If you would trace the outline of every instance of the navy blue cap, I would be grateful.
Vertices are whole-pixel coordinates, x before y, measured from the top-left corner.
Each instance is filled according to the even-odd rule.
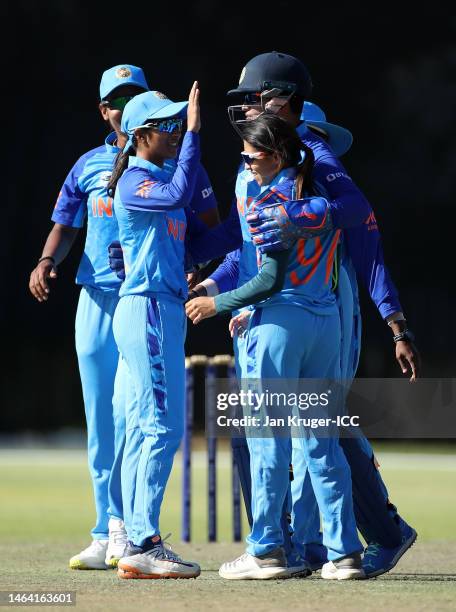
[[[235,89],[228,91],[228,95],[253,92],[261,92],[269,89],[278,88],[289,94],[296,93],[304,97],[309,97],[312,89],[312,83],[310,75],[307,69],[301,61],[294,57],[289,55],[274,51],[254,56],[245,66],[242,71],[239,82],[239,86]]]

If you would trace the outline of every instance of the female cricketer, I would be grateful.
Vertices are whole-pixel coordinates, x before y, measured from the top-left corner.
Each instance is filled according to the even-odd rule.
[[[120,290],[120,299],[114,317],[114,334],[119,350],[127,368],[134,402],[127,404],[127,428],[124,456],[129,457],[136,453],[137,461],[128,462],[131,472],[122,479],[135,485],[123,493],[125,503],[131,505],[132,513],[126,524],[130,544],[127,555],[118,562],[119,576],[123,578],[189,578],[198,576],[201,570],[197,564],[182,560],[166,546],[160,535],[159,520],[161,503],[174,458],[183,433],[184,417],[185,365],[184,344],[186,325],[183,303],[187,295],[187,284],[184,268],[187,221],[184,208],[190,207],[200,166],[199,131],[200,127],[199,90],[195,81],[187,102],[174,103],[160,92],[152,91],[137,96],[126,105],[122,120],[122,130],[130,136],[123,153],[118,159],[108,188],[115,191],[114,205],[119,225],[119,237],[125,260],[125,279]],[[187,108],[187,127],[174,174],[170,176],[165,167],[165,160],[175,158],[178,153],[184,114]]]
[[[149,89],[142,69],[128,64],[121,64],[105,71],[100,82],[100,113],[112,131],[107,138],[104,145],[88,152],[78,160],[68,175],[61,189],[52,217],[55,224],[48,237],[38,264],[30,276],[30,290],[39,302],[46,302],[50,291],[48,279],[57,277],[57,267],[68,254],[80,229],[87,221],[87,234],[83,253],[76,279],[81,288],[76,318],[76,345],[84,402],[87,426],[89,468],[93,484],[96,512],[96,523],[92,531],[93,540],[89,547],[70,559],[71,569],[104,569],[115,566],[124,552],[127,540],[123,519],[124,511],[121,490],[121,466],[125,436],[125,403],[130,399],[125,397],[123,380],[124,370],[121,361],[117,378],[118,350],[112,333],[112,322],[121,280],[109,267],[107,257],[108,245],[118,240],[118,228],[115,212],[107,188],[114,162],[126,139],[121,130],[121,116],[126,103],[135,95]],[[193,210],[208,226],[218,222],[217,204],[207,175],[201,166],[192,202]],[[170,160],[169,175],[174,171],[174,160]]]
[[[123,108],[134,95],[149,90],[142,68],[123,63],[105,71],[100,82],[100,112],[112,131],[106,139],[105,144],[86,153],[74,165],[63,184],[52,215],[54,226],[48,237],[37,266],[30,275],[30,291],[40,302],[47,301],[50,291],[47,278],[57,278],[57,267],[69,252],[79,231],[87,218],[87,232],[84,251],[75,280],[81,287],[76,319],[76,344],[87,425],[89,471],[92,478],[96,511],[96,523],[92,530],[93,540],[89,547],[70,559],[70,567],[74,569],[105,569],[111,558],[119,557],[126,544],[119,473],[112,478],[116,445],[120,444],[123,437],[122,425],[123,399],[118,396],[113,399],[115,377],[118,361],[118,353],[112,330],[112,320],[117,303],[120,280],[109,268],[106,256],[108,245],[118,237],[118,229],[110,198],[106,189],[115,158],[126,140],[119,127]],[[117,436],[115,436],[114,422],[116,422]]]
[[[244,307],[249,303],[257,303],[248,325],[243,353],[239,357],[242,379],[288,379],[311,378],[335,380],[340,379],[340,330],[339,315],[334,294],[331,289],[332,268],[340,231],[329,229],[318,237],[300,241],[289,250],[274,254],[262,264],[261,271],[242,287],[214,298],[196,298],[187,303],[187,314],[196,322],[217,312],[221,313]],[[252,528],[247,540],[247,552],[233,562],[222,564],[219,574],[226,579],[264,579],[287,576],[289,572],[283,548],[282,511],[288,488],[288,476],[291,453],[290,439],[286,437],[249,437],[247,433],[252,479]],[[302,436],[294,439],[305,459],[323,520],[323,539],[328,552],[329,561],[322,569],[322,578],[355,579],[363,576],[360,554],[362,547],[357,535],[353,509],[350,471],[335,431],[329,436],[317,437],[304,432]],[[311,177],[313,158],[311,150],[303,145],[293,126],[272,114],[266,114],[253,121],[245,122],[241,130],[244,141],[244,160],[259,187],[259,193],[238,210],[242,217],[273,202],[299,199]],[[301,164],[301,150],[307,155]]]

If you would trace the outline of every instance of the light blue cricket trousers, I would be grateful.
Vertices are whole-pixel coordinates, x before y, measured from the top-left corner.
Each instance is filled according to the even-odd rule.
[[[185,312],[182,303],[169,296],[156,298],[139,295],[127,295],[120,299],[114,317],[114,335],[127,372],[123,376],[129,387],[126,391],[126,436],[122,467],[123,496],[125,511],[125,523],[129,539],[138,546],[142,546],[146,539],[160,533],[159,526],[160,509],[175,454],[181,441],[184,425],[185,381],[185,364],[184,343],[186,328]]]
[[[121,454],[120,449],[124,436],[125,424],[122,391],[120,386],[114,395],[114,383],[118,361],[118,350],[114,339],[112,327],[113,317],[119,298],[115,292],[107,292],[83,286],[81,290],[77,310],[75,327],[76,345],[87,424],[88,452],[88,463],[93,485],[96,513],[96,523],[91,533],[94,539],[108,539],[108,516],[123,518],[120,476],[120,463],[115,466],[115,456]]]
[[[340,324],[338,314],[316,315],[301,307],[284,305],[256,308],[247,333],[246,352],[241,362],[243,379],[303,378],[340,379]],[[363,549],[358,537],[354,517],[350,470],[337,437],[317,438],[308,432],[303,436],[295,439],[307,467],[309,476],[323,520],[323,542],[328,550],[328,559],[334,560]],[[248,437],[251,464],[252,484],[252,506],[253,524],[251,532],[247,539],[247,551],[254,555],[262,555],[283,544],[283,532],[280,519],[289,484],[289,465],[291,458],[291,448],[290,439],[286,437],[262,438]]]
[[[292,526],[294,546],[301,555],[305,554],[305,545],[312,543],[321,543],[320,516],[317,503],[312,487],[307,467],[302,454],[296,451],[296,440],[293,440],[293,457],[294,479],[291,484],[292,510]],[[351,381],[355,376],[359,361],[361,341],[361,317],[359,311],[359,306],[355,308],[353,292],[349,278],[345,268],[341,266],[339,272],[339,279],[337,293],[337,299],[341,328],[341,378],[345,381]],[[370,461],[373,455],[373,450],[368,440],[359,429],[356,433],[356,440]],[[384,501],[387,502],[388,492],[378,471],[378,479],[384,494]]]

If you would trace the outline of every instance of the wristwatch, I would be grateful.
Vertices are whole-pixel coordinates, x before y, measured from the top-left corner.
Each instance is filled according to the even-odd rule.
[[[403,331],[395,335],[394,334],[393,340],[396,344],[399,341],[414,342],[415,338],[414,334],[408,329],[407,329]]]

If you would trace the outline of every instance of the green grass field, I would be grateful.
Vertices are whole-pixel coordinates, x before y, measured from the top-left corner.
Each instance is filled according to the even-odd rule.
[[[80,451],[45,450],[41,451],[0,450],[0,552],[0,590],[72,590],[77,592],[77,608],[83,610],[123,610],[135,607],[165,610],[198,610],[210,607],[214,610],[237,610],[242,606],[247,609],[273,610],[285,606],[301,610],[377,610],[383,607],[395,610],[456,610],[456,457],[452,454],[421,453],[415,448],[408,452],[383,452],[380,447],[379,459],[391,496],[401,512],[418,531],[418,541],[393,572],[379,579],[353,583],[328,583],[315,575],[308,579],[255,582],[228,582],[219,578],[217,572],[220,563],[241,553],[244,545],[230,543],[231,531],[230,463],[228,454],[222,450],[219,456],[218,477],[218,508],[219,544],[206,543],[207,504],[206,465],[204,451],[195,452],[193,471],[193,542],[189,545],[180,544],[180,456],[176,461],[165,499],[161,522],[162,533],[172,532],[171,542],[179,553],[199,562],[204,570],[196,581],[120,581],[114,571],[70,571],[67,567],[68,558],[87,545],[93,520],[92,497],[84,453]]]

